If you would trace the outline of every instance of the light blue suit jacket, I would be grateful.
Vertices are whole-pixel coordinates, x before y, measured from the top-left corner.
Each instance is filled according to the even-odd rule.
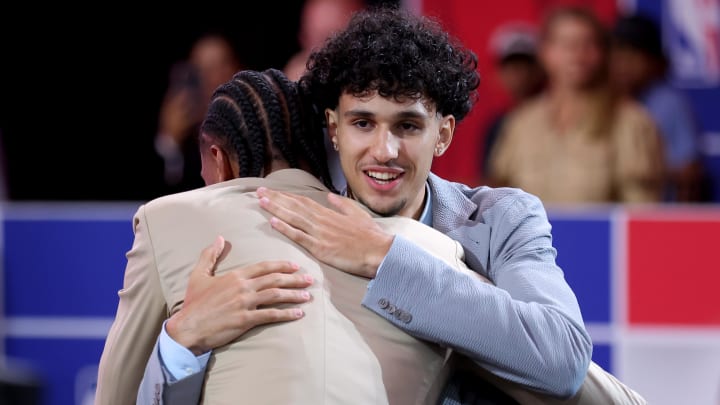
[[[468,267],[492,280],[495,284],[469,283],[467,277],[458,277],[451,267],[402,237],[397,236],[362,304],[409,334],[450,347],[476,361],[479,365],[500,377],[557,397],[569,397],[576,393],[585,378],[591,360],[592,344],[584,325],[577,299],[555,261],[556,251],[552,245],[551,226],[539,198],[517,189],[480,187],[474,188],[446,181],[430,173],[429,181],[432,197],[433,226],[464,245]],[[154,352],[148,363],[137,403],[180,403],[169,398],[182,398],[182,403],[196,404],[202,389],[202,372],[168,385],[158,354]],[[460,383],[469,379],[455,376],[445,389],[444,404],[463,404],[463,393],[473,389]],[[397,309],[410,315],[410,320],[393,316]]]

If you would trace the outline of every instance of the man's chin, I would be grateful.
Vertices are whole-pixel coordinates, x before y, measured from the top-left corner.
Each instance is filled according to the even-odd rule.
[[[385,205],[377,204],[365,204],[371,211],[380,216],[385,217],[389,217],[393,216],[398,215],[401,210],[404,206],[403,202],[399,202],[396,204],[391,205],[383,204]]]
[[[387,217],[395,216],[406,206],[407,200],[393,201],[369,201],[361,196],[350,191],[352,198],[361,203],[378,216]]]

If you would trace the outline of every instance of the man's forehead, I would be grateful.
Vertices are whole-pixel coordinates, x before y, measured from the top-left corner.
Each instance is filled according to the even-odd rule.
[[[420,97],[398,96],[392,95],[385,97],[379,95],[377,91],[372,91],[360,94],[355,94],[348,92],[344,92],[340,98],[338,107],[346,112],[351,111],[361,111],[372,114],[386,113],[401,114],[407,113],[416,115],[420,114],[428,117],[432,117],[436,115],[436,107],[435,103],[425,97]],[[388,109],[388,103],[392,104],[390,112]]]

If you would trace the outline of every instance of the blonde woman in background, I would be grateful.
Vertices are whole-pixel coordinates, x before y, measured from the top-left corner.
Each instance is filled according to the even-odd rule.
[[[540,42],[539,55],[549,80],[547,89],[538,96],[513,112],[503,127],[501,136],[490,158],[493,185],[517,187],[536,195],[546,204],[653,202],[660,201],[663,176],[663,148],[659,134],[651,118],[639,104],[613,94],[607,84],[608,43],[606,30],[589,9],[578,7],[566,7],[553,10],[544,21]]]

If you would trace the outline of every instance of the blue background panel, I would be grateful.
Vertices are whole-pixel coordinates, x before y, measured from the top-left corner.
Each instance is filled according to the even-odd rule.
[[[612,346],[607,344],[593,344],[593,353],[592,357],[593,361],[607,371],[612,372],[612,361],[611,363],[612,355]]]
[[[117,291],[121,288],[126,262],[125,254],[131,248],[133,239],[131,220],[129,216],[126,221],[55,220],[6,220],[4,225],[5,311],[7,316],[114,316],[117,304]]]
[[[98,339],[31,339],[9,338],[6,341],[6,351],[9,358],[21,358],[23,362],[28,363],[38,376],[44,382],[43,391],[43,405],[93,405],[88,401],[94,399],[95,384],[97,377],[97,366],[105,341]]]
[[[602,323],[608,323],[611,319],[611,286],[610,282],[611,256],[611,229],[609,215],[605,218],[586,218],[554,217],[550,213],[550,221],[553,227],[553,243],[558,251],[557,262],[564,272],[568,283],[576,293],[585,322]]]

